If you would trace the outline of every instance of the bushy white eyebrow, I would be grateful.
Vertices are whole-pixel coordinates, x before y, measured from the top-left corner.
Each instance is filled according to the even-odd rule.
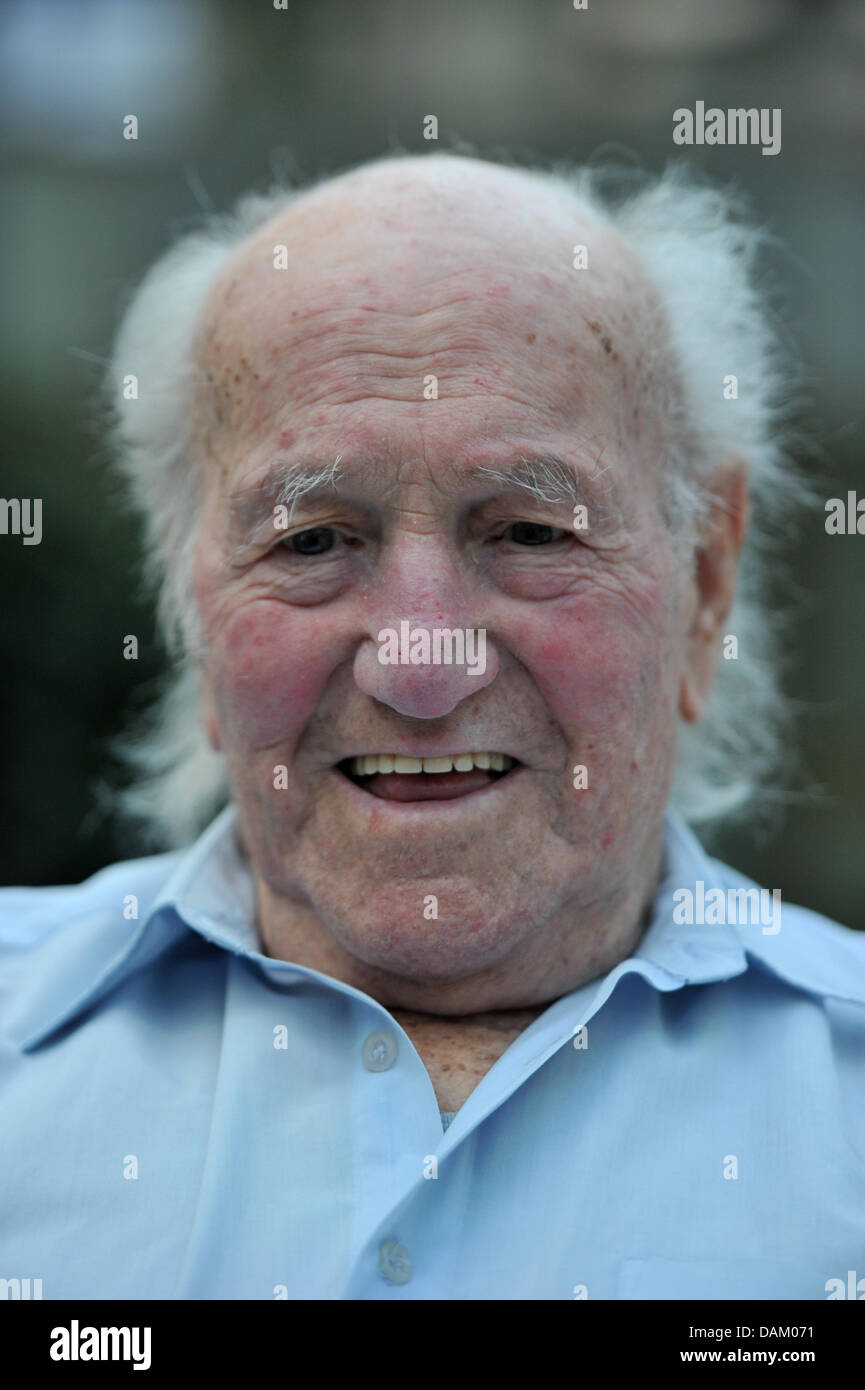
[[[286,506],[291,517],[298,500],[308,492],[319,490],[328,486],[336,487],[341,474],[339,468],[341,455],[337,455],[331,464],[310,468],[301,465],[289,466],[277,483],[278,489],[274,504]]]
[[[475,475],[490,480],[506,490],[521,489],[541,504],[577,504],[587,507],[591,531],[595,534],[616,532],[624,523],[621,497],[613,475],[608,468],[600,468],[600,456],[589,471],[553,454],[519,459],[515,465],[502,468],[482,466],[473,470]]]
[[[475,471],[477,475],[487,478],[506,488],[516,487],[528,492],[539,501],[548,503],[569,502],[578,503],[585,500],[586,489],[577,472],[563,460],[553,457],[521,459],[515,467],[502,469],[485,466],[478,467]]]
[[[341,455],[337,455],[330,464],[310,466],[302,463],[275,467],[258,483],[247,487],[231,495],[228,500],[228,534],[245,534],[248,528],[259,524],[268,517],[272,517],[277,506],[287,506],[289,518],[293,515],[294,509],[300,498],[310,492],[336,486],[340,476],[339,467]]]
[[[595,526],[605,529],[621,520],[613,483],[605,469],[598,469],[590,475],[555,454],[518,458],[513,464],[502,467],[474,465],[460,475],[463,481],[486,481],[505,491],[520,489],[543,504],[588,504]],[[286,506],[290,520],[299,500],[305,495],[331,487],[337,491],[338,482],[367,474],[372,466],[368,461],[344,475],[339,468],[342,455],[337,455],[333,462],[323,465],[308,465],[300,462],[277,467],[259,484],[245,489],[229,499],[229,538],[239,532],[238,560],[246,554],[249,544],[246,533],[250,525],[257,528],[274,515],[275,507]]]

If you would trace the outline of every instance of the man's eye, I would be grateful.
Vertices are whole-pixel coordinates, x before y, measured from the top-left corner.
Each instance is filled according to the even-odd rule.
[[[285,539],[282,543],[286,548],[299,555],[308,556],[323,554],[332,549],[335,543],[336,534],[332,527],[319,526],[296,533]]]
[[[503,534],[517,544],[527,546],[535,546],[546,545],[565,534],[561,529],[538,523],[522,521],[511,524]]]

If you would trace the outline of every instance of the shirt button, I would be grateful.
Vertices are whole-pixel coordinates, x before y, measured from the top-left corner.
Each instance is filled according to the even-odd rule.
[[[394,1240],[386,1240],[379,1247],[379,1266],[382,1273],[391,1283],[400,1285],[409,1282],[412,1276],[412,1262],[407,1252],[403,1246]]]
[[[388,1032],[381,1031],[370,1034],[365,1041],[362,1050],[363,1063],[368,1070],[375,1072],[387,1070],[393,1065],[397,1052],[397,1046],[395,1038]]]

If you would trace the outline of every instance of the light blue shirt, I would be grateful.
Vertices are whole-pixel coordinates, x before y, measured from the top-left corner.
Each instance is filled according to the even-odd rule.
[[[361,991],[315,971],[263,955],[255,932],[253,880],[237,846],[231,809],[221,814],[190,850],[117,864],[76,886],[0,892],[2,1002],[0,1279],[40,1280],[43,1299],[535,1299],[828,1298],[829,1281],[865,1277],[865,939],[806,910],[781,904],[780,927],[770,911],[755,923],[684,923],[683,889],[700,905],[755,885],[708,856],[680,821],[667,820],[663,875],[649,926],[635,953],[606,974],[555,1001],[515,1040],[445,1128],[427,1071],[407,1035],[386,1009]]]

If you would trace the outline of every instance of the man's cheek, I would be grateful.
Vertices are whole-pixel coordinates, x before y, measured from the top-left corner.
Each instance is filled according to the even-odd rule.
[[[561,625],[546,632],[531,629],[520,653],[550,706],[566,727],[588,728],[616,724],[633,709],[647,685],[660,678],[662,644],[645,631],[638,631],[623,622],[585,616],[566,626]]]
[[[261,749],[288,739],[307,722],[323,692],[327,678],[328,663],[320,632],[317,637],[294,619],[247,613],[228,623],[212,645],[209,673],[221,736],[225,744]]]

